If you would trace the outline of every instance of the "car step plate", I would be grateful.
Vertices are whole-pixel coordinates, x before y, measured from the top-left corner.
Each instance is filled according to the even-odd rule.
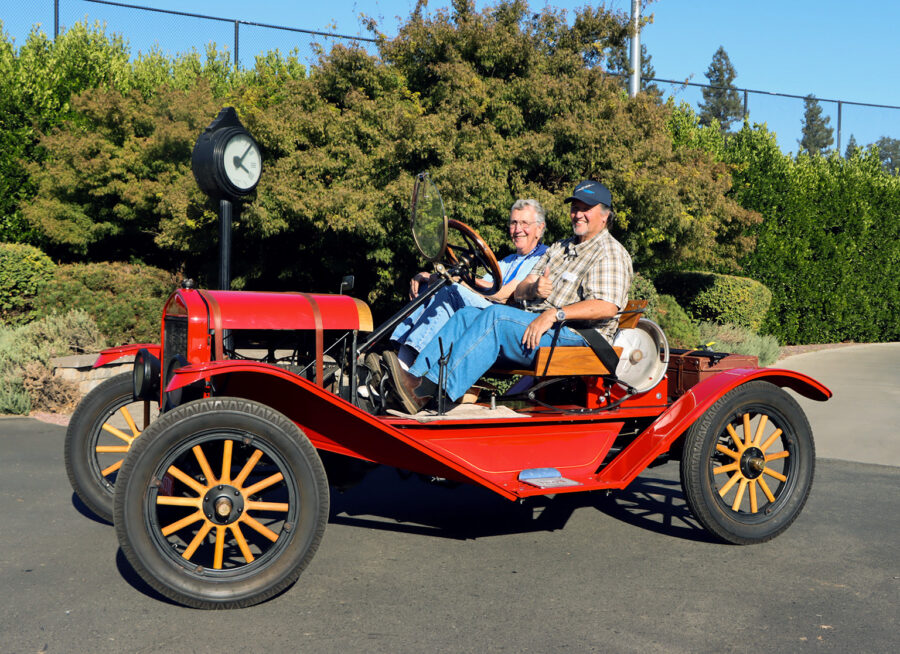
[[[520,481],[543,489],[581,485],[579,482],[563,477],[559,470],[555,468],[535,468],[524,470],[519,473],[518,479]]]

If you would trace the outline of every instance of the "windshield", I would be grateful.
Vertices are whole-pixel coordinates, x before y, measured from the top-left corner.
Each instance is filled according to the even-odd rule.
[[[447,239],[447,221],[440,195],[427,173],[421,173],[416,177],[411,204],[411,226],[414,240],[418,248],[424,257],[430,261],[437,261],[443,256]]]

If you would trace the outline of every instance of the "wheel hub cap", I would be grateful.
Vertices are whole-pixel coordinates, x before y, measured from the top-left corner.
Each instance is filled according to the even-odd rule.
[[[209,520],[219,524],[229,524],[236,521],[244,511],[244,500],[240,491],[233,486],[226,484],[211,487],[204,497],[202,504],[203,512]]]
[[[755,447],[748,447],[743,453],[741,459],[741,471],[746,479],[757,479],[762,473],[766,466],[765,456],[762,451]]]

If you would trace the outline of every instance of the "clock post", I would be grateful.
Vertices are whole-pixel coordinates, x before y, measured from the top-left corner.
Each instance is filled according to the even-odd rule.
[[[240,121],[234,107],[224,107],[199,137],[194,147],[192,155],[192,171],[201,190],[219,203],[219,215],[220,237],[219,286],[221,290],[228,290],[230,286],[231,227],[233,216],[233,203],[252,192],[260,180],[262,169],[262,162],[259,146]]]

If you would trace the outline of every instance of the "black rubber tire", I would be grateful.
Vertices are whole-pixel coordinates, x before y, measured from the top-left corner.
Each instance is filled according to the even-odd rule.
[[[284,415],[264,405],[238,398],[205,398],[174,408],[152,423],[130,451],[122,468],[126,483],[116,486],[114,520],[121,549],[135,570],[151,586],[173,601],[196,608],[215,609],[246,607],[270,599],[293,584],[311,560],[321,541],[329,515],[328,481],[318,453],[300,429]],[[221,527],[200,503],[223,488],[247,509],[242,514],[236,505],[231,518],[245,542],[258,549],[248,560],[229,527]],[[280,502],[284,507],[267,526],[275,538],[266,539],[240,519],[269,519],[260,515],[251,515],[250,501]],[[281,472],[283,479],[251,495],[245,479],[238,481],[244,464],[264,479]],[[192,448],[199,446],[205,457],[222,455],[222,470],[228,460],[233,487],[216,468],[215,458],[210,459],[208,470],[219,477],[211,481],[198,469],[202,466]],[[164,535],[165,529],[197,509],[202,510],[195,522]],[[196,534],[207,524],[214,528],[185,559]],[[181,485],[173,468],[192,478],[201,491]],[[216,566],[213,552],[220,537],[227,551]],[[199,504],[193,507],[163,506],[189,497]],[[262,458],[252,465],[248,464],[259,451]],[[226,440],[233,451],[224,454]]]
[[[811,429],[804,413],[796,401],[782,389],[766,381],[754,381],[739,386],[722,397],[695,422],[686,434],[680,472],[683,491],[690,510],[705,529],[725,541],[741,545],[765,542],[785,531],[799,515],[808,497],[814,476],[815,450]],[[746,431],[755,436],[763,415],[765,432],[757,442],[763,445],[772,438],[772,444],[761,449],[751,445],[745,447]],[[786,456],[769,461],[765,456],[779,454],[772,447],[779,443]],[[726,428],[732,426],[742,444],[738,446]],[[736,464],[736,470],[713,472],[717,468]],[[747,413],[751,429],[747,431],[742,420]],[[730,455],[716,449],[717,445],[730,451]],[[755,511],[750,499],[751,491],[755,498]],[[771,493],[774,502],[763,491],[763,487]],[[779,427],[782,431],[780,435],[774,433]],[[776,478],[772,472],[785,479]]]
[[[133,404],[133,381],[131,372],[126,372],[104,381],[84,397],[73,414],[67,429],[64,447],[64,457],[66,469],[72,488],[85,505],[99,517],[111,523],[113,519],[113,503],[114,485],[121,476],[121,471],[104,475],[103,471],[110,462],[102,463],[95,449],[103,437],[120,443],[102,431],[102,426],[123,407]]]

